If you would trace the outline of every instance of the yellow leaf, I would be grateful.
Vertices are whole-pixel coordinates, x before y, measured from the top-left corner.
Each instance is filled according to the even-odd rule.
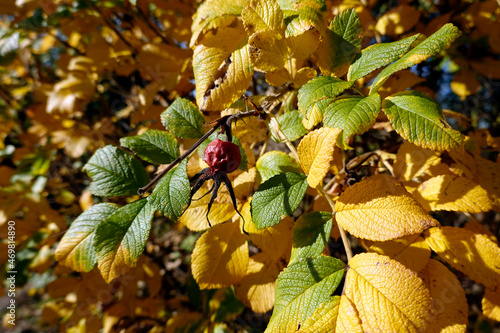
[[[454,173],[460,176],[464,176],[470,179],[474,180],[478,172],[478,165],[477,160],[471,153],[466,150],[462,152],[452,151],[449,152],[450,156],[455,162],[450,165],[450,170]]]
[[[265,31],[275,31],[284,37],[285,30],[285,26],[282,12],[278,4],[275,0],[251,0],[248,6],[244,8],[241,14],[247,34],[252,35],[255,33]]]
[[[402,34],[410,29],[419,21],[420,15],[419,10],[407,5],[401,5],[386,13],[378,19],[375,29],[382,35],[398,35]]]
[[[196,332],[196,328],[198,328],[200,324],[204,327],[208,326],[209,322],[205,322],[203,313],[190,311],[187,307],[183,307],[174,313],[168,320],[165,327],[165,332],[180,332],[184,331],[191,329]]]
[[[264,122],[257,117],[251,117],[237,122],[233,122],[233,135],[239,138],[240,142],[245,142],[250,144],[263,141],[267,139],[267,133],[268,129]],[[221,116],[227,114],[222,111]],[[242,109],[245,111],[247,109]]]
[[[471,180],[464,177],[449,175],[441,175],[430,179],[422,183],[417,190],[421,198],[419,201],[427,211],[441,211],[439,210],[473,213],[487,212],[493,208],[487,192],[480,186]],[[415,194],[418,200],[420,198]]]
[[[303,25],[301,33],[297,35],[287,37],[286,41],[288,46],[291,57],[298,59],[305,59],[309,57],[318,48],[320,40],[320,34],[317,28],[316,28],[306,21],[302,21]],[[298,28],[296,24],[294,28]]]
[[[340,299],[342,298],[339,296],[334,296],[330,302],[326,303],[322,303],[314,312],[301,326],[297,333],[323,333],[336,332],[335,323],[338,317],[339,313]]]
[[[235,292],[238,297],[246,306],[251,308],[255,313],[264,313],[272,309],[274,305],[275,296],[274,291],[277,277],[283,268],[280,264],[280,262],[269,256],[265,253],[262,252],[255,255],[250,258],[245,276],[235,287]]]
[[[482,300],[482,307],[483,315],[492,320],[500,322],[500,290],[493,291],[492,289],[486,288],[485,293]]]
[[[423,280],[431,295],[434,301],[435,308],[434,309],[437,316],[436,332],[446,333],[465,332],[467,327],[468,317],[468,307],[467,300],[465,296],[465,292],[456,276],[442,264],[436,260],[430,259],[427,265],[419,275]]]
[[[277,87],[281,86],[285,84],[291,80],[291,76],[286,67],[281,68],[275,71],[269,71],[267,72],[265,77],[267,82],[271,85]]]
[[[335,296],[331,302],[325,304],[321,304],[316,310],[311,317],[305,321],[298,333],[327,333],[332,332],[343,333],[341,332],[352,333],[363,332],[359,315],[353,304],[345,294],[341,296]]]
[[[203,234],[197,241],[192,256],[192,262],[191,267],[194,277],[201,289],[209,289],[227,287],[232,285],[240,281],[246,273],[249,260],[248,247],[245,236],[241,232],[239,223],[225,223],[213,227]]]
[[[322,127],[306,135],[301,141],[297,149],[301,166],[305,173],[308,175],[307,180],[310,187],[315,188],[321,184],[323,179],[328,171],[333,157],[333,151],[338,137],[342,131],[341,129]]]
[[[478,164],[477,176],[474,180],[487,191],[488,194],[493,205],[493,209],[497,211],[500,210],[500,164],[491,161],[483,158],[477,158]]]
[[[467,222],[464,226],[464,229],[471,231],[477,234],[481,234],[491,239],[494,243],[498,243],[498,241],[495,235],[488,229],[477,221],[469,221],[471,222]]]
[[[275,71],[284,67],[285,63],[290,57],[285,39],[282,35],[275,31],[262,31],[254,34],[250,37],[248,43],[250,47],[250,59],[257,69],[267,72],[268,71]]]
[[[377,91],[381,96],[382,100],[389,96],[398,92],[403,91],[427,80],[419,76],[407,69],[400,71],[395,73],[391,75],[381,88]]]
[[[246,220],[245,228],[249,235],[251,242],[269,256],[270,256],[277,260],[283,257],[287,259],[290,257],[292,245],[292,229],[294,224],[294,220],[291,217],[287,216],[279,223],[271,227],[263,229],[257,229],[251,220],[250,207],[250,199],[243,206],[240,212]]]
[[[434,151],[420,147],[408,142],[404,142],[400,147],[397,153],[393,168],[394,172],[396,178],[402,181],[410,181],[416,177],[420,177],[429,172],[433,168],[437,166],[441,161],[439,152]]]
[[[207,206],[210,195],[207,195],[204,199],[199,200],[201,203],[192,204],[184,213],[180,218],[179,221],[189,229],[193,231],[202,231],[210,228],[206,216],[209,207]],[[235,213],[232,203],[214,203],[208,216],[209,219],[212,226],[228,221]]]
[[[374,253],[364,253],[354,256],[349,262],[349,269],[347,273],[345,285],[345,294],[353,303],[359,314],[364,332],[426,332],[430,325],[435,319],[432,312],[433,304],[431,296],[420,277],[415,273],[400,263],[385,256]]]
[[[476,93],[480,89],[481,85],[477,78],[477,74],[471,70],[467,67],[465,67],[455,74],[454,74],[452,82],[450,84],[452,91],[459,96],[462,101],[468,96]]]
[[[193,68],[196,84],[196,101],[201,111],[219,111],[224,109],[231,105],[247,88],[251,80],[253,73],[253,66],[250,60],[249,48],[247,44],[247,36],[240,22],[236,27],[229,27],[208,33],[204,38],[202,43],[196,46],[193,57]]]
[[[46,108],[47,113],[57,112],[66,113],[72,113],[78,111],[83,111],[85,105],[87,104],[91,97],[95,87],[94,83],[85,76],[73,74],[69,74],[67,78],[55,84],[53,91],[48,94],[48,98]]]
[[[393,259],[396,260],[415,272],[419,272],[426,266],[431,254],[430,248],[425,241],[420,235],[416,234],[417,235],[412,235],[398,239],[384,242],[376,242],[370,246],[369,251],[379,253],[379,254],[388,256]]]
[[[296,73],[293,78],[293,84],[296,89],[297,89],[304,85],[305,84],[317,75],[317,73],[315,69],[308,67],[304,67],[299,69]]]
[[[253,191],[256,179],[257,174],[257,170],[254,166],[246,172],[244,172],[236,177],[233,182],[233,187],[236,199],[246,201]]]
[[[142,45],[137,57],[137,60],[142,77],[152,82],[156,86],[164,87],[168,90],[172,90],[177,84],[179,75],[183,67],[184,63],[190,59],[192,55],[192,50],[184,49],[168,45],[146,43]]]
[[[323,120],[323,114],[322,110],[319,109],[316,104],[309,110],[308,117],[303,117],[302,122],[303,126],[308,130],[310,130],[313,128]]]
[[[425,232],[426,241],[434,252],[435,252],[450,265],[469,276],[473,280],[484,285],[488,288],[495,289],[500,287],[500,248],[486,236],[469,231],[461,228],[451,227],[444,227],[440,228],[432,228]]]
[[[340,197],[335,206],[336,219],[340,226],[356,237],[377,241],[385,241],[422,232],[428,228],[437,225],[437,221],[430,216],[404,187],[391,176],[383,174],[379,174],[368,178],[347,189]]]
[[[363,332],[361,321],[359,314],[352,301],[346,295],[342,295],[340,303],[339,314],[337,318],[336,329],[337,332],[340,333],[346,332],[347,333]]]

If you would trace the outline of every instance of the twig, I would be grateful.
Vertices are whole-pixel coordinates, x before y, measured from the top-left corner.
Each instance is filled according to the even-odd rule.
[[[153,186],[174,167],[183,160],[187,157],[196,149],[213,133],[220,127],[225,132],[227,141],[232,142],[231,127],[231,122],[247,117],[256,116],[254,111],[239,113],[225,116],[220,118],[213,122],[211,122],[216,124],[206,133],[192,146],[183,154],[175,160],[170,164],[163,170],[149,183],[143,187],[138,190],[138,194],[141,195],[143,194]]]
[[[174,44],[171,40],[170,42],[165,36],[164,37],[161,33],[157,28],[155,25],[153,25],[148,16],[137,6],[136,8],[138,13],[141,18],[146,24],[156,35],[160,37],[163,42],[164,43],[168,45],[174,45],[175,43]]]
[[[119,30],[104,16],[102,12],[96,4],[92,4],[92,9],[93,7],[95,11],[96,10],[108,27],[112,29],[117,35],[128,47],[132,49],[132,50],[135,56],[138,52],[134,46],[128,42]]]

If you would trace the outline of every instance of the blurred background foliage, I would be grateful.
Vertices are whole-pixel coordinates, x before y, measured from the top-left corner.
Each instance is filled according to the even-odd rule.
[[[161,0],[72,1],[68,0],[1,0],[0,5],[0,211],[0,268],[3,282],[7,266],[7,221],[16,220],[17,322],[14,332],[30,332],[42,328],[43,332],[146,332],[202,331],[229,332],[245,329],[250,332],[260,332],[265,328],[270,315],[254,313],[237,300],[233,289],[200,291],[189,272],[190,254],[199,235],[159,217],[155,219],[152,233],[137,267],[109,285],[105,284],[98,272],[78,274],[58,264],[54,258],[54,251],[61,236],[75,217],[101,199],[92,197],[86,189],[90,179],[80,170],[95,150],[108,144],[119,146],[120,137],[137,134],[151,128],[161,128],[160,113],[179,96],[195,99],[190,44],[192,17],[201,1]],[[393,76],[379,92],[385,96],[411,87],[431,95],[445,108],[453,126],[463,131],[482,130],[485,138],[500,135],[499,99],[500,91],[500,10],[499,1],[431,0],[407,1],[348,0],[344,1],[328,1],[328,21],[343,10],[355,7],[363,26],[363,47],[379,42],[393,41],[418,32],[430,35],[446,22],[454,23],[464,33],[446,52]],[[494,330],[492,324],[482,317],[480,309],[481,287],[463,277],[471,308],[471,331],[488,332]],[[260,74],[256,73],[249,93],[273,92]],[[387,138],[369,134],[362,137],[381,146]],[[0,305],[8,304],[4,285],[0,289]],[[3,326],[9,325],[4,317]]]

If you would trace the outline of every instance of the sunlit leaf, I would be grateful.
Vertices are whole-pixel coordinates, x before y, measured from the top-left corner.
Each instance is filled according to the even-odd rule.
[[[410,29],[414,26],[419,22],[420,14],[419,10],[411,6],[404,4],[402,4],[385,13],[378,20],[375,26],[375,30],[376,30],[382,35],[400,35],[404,33]]]
[[[193,47],[201,40],[204,35],[212,29],[222,28],[231,25],[241,13],[247,2],[246,0],[209,0],[200,4],[193,18],[193,24],[191,28],[192,32],[190,46]]]
[[[492,320],[496,321],[500,321],[500,290],[495,291],[491,289],[486,288],[482,301],[482,305],[483,315]]]
[[[157,184],[151,195],[147,197],[148,203],[164,216],[165,216],[174,221],[176,221],[182,213],[189,201],[191,189],[189,180],[186,171],[186,166],[187,162],[184,161],[165,175]]]
[[[148,237],[154,211],[152,207],[148,204],[146,199],[141,199],[118,209],[97,226],[95,232],[94,243],[97,251],[98,267],[103,277],[107,283],[122,275],[135,265],[136,261],[143,252],[146,241]]]
[[[158,164],[166,164],[170,163],[178,157],[179,157],[179,146],[174,136],[168,132],[151,129],[140,135],[122,138],[120,142],[121,145],[130,149],[136,154],[148,162]]]
[[[356,237],[377,241],[384,241],[419,233],[433,226],[437,225],[437,221],[433,219],[407,191],[402,184],[389,175],[379,174],[368,178],[346,189],[341,195],[335,206],[336,219],[340,226]]]
[[[439,210],[473,213],[477,213],[486,212],[492,209],[492,205],[486,190],[475,182],[464,177],[452,175],[439,175],[423,182],[417,190],[422,200],[418,198],[425,210],[432,211],[441,211]]]
[[[369,251],[388,256],[401,263],[414,272],[420,272],[427,264],[431,256],[431,252],[429,247],[423,238],[418,234],[416,234],[393,240],[382,242],[376,242],[370,246]]]
[[[375,79],[370,91],[370,93],[377,91],[380,86],[387,80],[389,76],[398,71],[415,65],[422,62],[446,48],[460,35],[460,31],[452,23],[446,24],[439,30],[419,44],[399,59],[384,69]]]
[[[187,99],[181,98],[177,98],[161,115],[161,120],[166,129],[168,130],[176,136],[180,138],[193,138],[191,139],[199,138],[203,135],[205,131],[203,127],[204,121],[204,117],[195,105]]]
[[[241,212],[245,219],[246,225],[246,230],[249,234],[250,241],[269,257],[272,257],[276,261],[282,260],[282,258],[289,258],[292,246],[292,229],[295,221],[289,216],[284,217],[280,223],[268,228],[258,230],[252,222],[250,211],[250,204],[246,203],[242,207]]]
[[[432,168],[438,165],[441,161],[439,152],[434,151],[423,148],[420,147],[408,142],[404,142],[400,147],[397,153],[393,166],[395,177],[403,181],[410,181],[415,177],[420,177],[424,174],[429,172]]]
[[[93,206],[86,210],[76,219],[71,224],[69,230],[65,233],[58,246],[55,253],[57,259],[60,263],[80,272],[89,272],[95,265],[97,261],[97,256],[94,243],[95,232],[98,225],[118,209],[116,205],[105,203],[101,203]]]
[[[302,168],[307,175],[307,180],[310,187],[315,188],[322,183],[323,179],[330,168],[330,163],[333,158],[333,151],[338,138],[341,133],[341,129],[333,128],[324,127],[311,132],[302,139],[297,149],[300,163]]]
[[[334,98],[353,85],[353,82],[346,81],[328,76],[319,76],[308,82],[308,83],[301,87],[298,93],[298,107],[304,117],[303,123],[307,129],[311,129],[321,121],[323,116],[323,110]]]
[[[247,88],[250,83],[253,73],[253,67],[250,57],[249,47],[247,43],[247,36],[241,23],[235,26],[217,30],[208,34],[204,39],[202,43],[196,46],[193,57],[193,68],[196,85],[196,100],[200,110],[207,111],[219,111],[230,106],[236,100],[240,97]]]
[[[343,332],[362,333],[363,331],[358,313],[351,301],[347,298],[346,294],[341,296],[334,296],[330,302],[324,303],[319,306],[310,318],[305,321],[298,333],[316,333]]]
[[[460,282],[454,274],[440,262],[430,259],[424,269],[419,275],[422,278],[434,301],[435,307],[435,311],[437,315],[437,332],[466,332],[468,317],[468,307],[467,300],[465,296],[465,292]]]
[[[343,147],[348,147],[348,141],[354,134],[361,134],[368,130],[374,123],[380,111],[381,103],[380,96],[376,93],[375,93],[366,97],[350,96],[341,96],[331,103],[324,111],[324,126],[342,129],[342,140],[341,140]]]
[[[433,300],[422,280],[416,273],[407,268],[399,262],[375,253],[363,253],[354,256],[349,262],[349,269],[346,276],[345,289],[345,294],[353,303],[359,314],[364,331],[397,332],[428,332],[435,320],[433,312]]]
[[[287,173],[276,175],[261,184],[255,193],[251,203],[251,212],[253,221],[256,227],[260,229],[273,226],[281,221],[284,216],[291,215],[301,202],[307,188],[307,180],[304,174],[288,172]]]
[[[266,72],[278,70],[284,67],[285,63],[290,57],[284,36],[275,31],[269,30],[258,32],[250,36],[248,43],[249,43],[250,59],[256,68]]]
[[[113,146],[109,145],[105,147],[98,149],[83,168],[89,175],[93,179],[88,189],[94,195],[107,197],[125,195],[136,194],[138,189],[149,182],[149,178],[146,171],[140,162],[131,155]]]
[[[192,255],[192,260],[191,267],[194,277],[201,289],[209,289],[226,287],[239,282],[246,273],[249,260],[248,247],[245,236],[241,233],[240,228],[238,223],[226,223],[217,225],[207,231],[197,240],[195,248]]]
[[[344,274],[344,263],[336,258],[319,256],[298,261],[292,263],[281,272],[276,283],[276,293],[274,310],[268,326],[265,332],[291,332],[296,331],[303,322],[313,315],[314,312],[321,304],[333,300],[332,294],[338,286]]]
[[[350,81],[355,81],[379,68],[385,66],[398,59],[410,49],[411,45],[420,37],[420,33],[410,37],[390,43],[381,43],[372,45],[362,50],[360,54],[354,61],[350,67],[346,78]]]
[[[239,299],[243,301],[253,311],[257,313],[264,313],[272,309],[275,298],[274,296],[275,282],[281,269],[279,261],[277,261],[261,252],[253,256],[249,259],[247,270],[245,276],[235,287],[235,291]]]
[[[254,33],[266,31],[275,31],[283,36],[285,31],[285,24],[283,18],[283,14],[278,4],[275,0],[251,0],[246,8],[244,8],[241,14],[246,31],[248,35],[253,35]]]
[[[383,101],[382,106],[395,130],[405,139],[421,147],[440,151],[445,150],[461,150],[463,146],[463,137],[461,133],[452,129],[447,123],[443,115],[441,107],[431,98],[421,93],[414,91],[407,91],[392,95]]]
[[[433,251],[454,268],[464,273],[474,280],[484,285],[488,288],[495,289],[500,287],[500,247],[487,237],[481,234],[476,234],[468,230],[462,228],[452,227],[442,227],[440,228],[432,228],[426,231],[424,235],[427,242]]]

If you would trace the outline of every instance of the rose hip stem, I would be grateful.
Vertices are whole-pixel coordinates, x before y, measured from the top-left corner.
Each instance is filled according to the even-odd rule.
[[[138,189],[138,194],[142,195],[152,187],[174,167],[179,163],[186,158],[206,140],[211,134],[215,132],[217,128],[221,127],[223,134],[225,131],[226,137],[226,141],[232,142],[231,123],[240,119],[247,117],[255,116],[257,114],[253,111],[249,111],[247,112],[241,112],[236,114],[228,115],[220,118],[215,121],[215,125],[206,133],[192,146],[183,154],[176,159],[163,170],[149,183],[143,187]],[[262,117],[262,115],[258,114]]]

